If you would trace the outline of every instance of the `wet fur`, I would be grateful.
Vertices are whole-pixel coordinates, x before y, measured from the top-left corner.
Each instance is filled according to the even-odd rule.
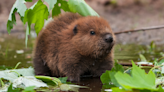
[[[34,55],[34,60],[33,60],[35,72],[36,75],[40,75],[57,76],[55,77],[63,76],[67,76],[70,81],[80,81],[80,75],[84,74],[84,73],[89,71],[93,76],[99,76],[104,72],[111,69],[113,65],[113,54],[112,50],[114,43],[114,42],[110,44],[106,44],[103,40],[103,35],[108,33],[112,35],[114,39],[114,35],[111,29],[106,21],[100,17],[92,17],[94,16],[83,17],[77,14],[69,13],[65,13],[65,14],[58,16],[60,17],[54,18],[51,22],[46,25],[44,29],[40,32],[38,37],[36,41],[36,45]],[[95,31],[96,35],[90,35],[90,31]],[[73,31],[76,26],[77,33]]]

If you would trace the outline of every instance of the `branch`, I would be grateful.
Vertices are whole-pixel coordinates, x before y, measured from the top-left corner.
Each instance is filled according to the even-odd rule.
[[[155,29],[159,29],[164,28],[164,25],[160,25],[162,26],[156,26],[148,27],[137,29],[132,30],[128,30],[116,32],[115,33],[114,31],[115,35],[123,33],[135,32],[140,31],[146,31]]]
[[[125,66],[132,66],[132,63],[128,63],[124,62],[126,63],[119,63],[120,65]],[[139,64],[135,63],[136,65],[147,66],[154,67],[154,65],[144,64]]]

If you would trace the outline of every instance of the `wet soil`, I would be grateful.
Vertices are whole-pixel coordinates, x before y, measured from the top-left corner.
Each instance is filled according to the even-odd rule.
[[[112,0],[85,0],[99,15],[107,20],[110,24],[110,25],[114,32],[126,30],[142,28],[143,27],[148,27],[155,26],[164,25],[164,5],[163,7],[164,1],[162,0],[116,0],[117,2],[116,4],[112,4],[110,1]],[[141,31],[133,33],[120,34],[116,36],[117,38],[117,42],[120,43],[125,44],[129,43],[142,44],[148,44],[152,41],[155,41],[156,44],[164,44],[164,38],[163,33],[164,35],[164,29],[158,29],[154,30],[148,31],[145,32]],[[6,29],[6,25],[9,13],[12,6],[15,0],[1,0],[0,3],[0,35],[4,35],[1,33],[7,33]],[[20,20],[18,14],[16,14],[17,24],[13,29],[12,32],[19,32],[17,33],[24,31],[26,28]],[[32,3],[28,3],[26,4],[28,7],[32,5]],[[33,0],[36,1],[38,0]]]
[[[109,22],[114,32],[119,31],[127,30],[131,29],[135,29],[145,27],[149,27],[153,26],[164,25],[164,6],[163,8],[164,1],[162,0],[115,0],[117,1],[117,5],[114,5],[110,4],[106,5],[104,4],[108,2],[111,0],[87,0],[87,3],[96,11]],[[159,29],[161,30],[153,30],[144,32],[140,31],[135,33],[123,34],[117,35],[117,42],[124,44],[129,43],[144,44],[148,44],[152,41],[154,41],[158,44],[163,44],[164,42],[164,38],[163,33],[164,35],[164,29]]]

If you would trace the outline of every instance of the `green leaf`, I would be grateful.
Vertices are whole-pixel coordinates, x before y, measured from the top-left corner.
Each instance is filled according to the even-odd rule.
[[[163,59],[159,61],[158,65],[162,65],[160,64],[164,63],[164,59]]]
[[[57,2],[57,0],[43,0],[49,4],[49,12],[52,8],[53,9],[54,6]]]
[[[69,9],[72,11],[70,12],[78,13],[83,16],[99,16],[87,3],[83,0],[70,0],[68,1]]]
[[[58,78],[62,83],[66,84],[67,80],[68,77],[60,77]]]
[[[26,87],[22,92],[37,92],[34,90],[35,86],[28,86],[30,87]]]
[[[124,71],[124,69],[122,65],[118,64],[118,61],[115,61],[114,66],[112,69],[112,70],[117,71],[125,72]]]
[[[15,88],[14,90],[11,83],[9,87],[8,86],[8,91],[6,92],[20,92],[20,88]]]
[[[116,79],[119,84],[126,89],[143,89],[156,90],[155,79],[155,75],[151,70],[147,75],[144,70],[139,68],[139,67],[136,66],[134,62],[132,62],[133,67],[132,68],[132,76],[129,75],[125,73],[119,72],[116,73],[115,76]]]
[[[109,71],[107,70],[106,72],[102,74],[100,78],[102,83],[103,83],[103,87],[107,88],[116,87],[114,86],[120,87],[120,86],[114,76],[116,73],[116,71]],[[113,83],[113,84],[112,85],[112,83]]]
[[[112,88],[112,92],[130,92],[132,91],[127,91],[123,89],[121,89],[118,87],[112,87],[111,90]]]
[[[27,2],[32,2],[32,0],[24,0]]]
[[[109,71],[108,70],[100,76],[101,82],[104,84],[109,84],[109,82],[111,82],[110,76],[109,75]]]
[[[161,85],[159,85],[158,89],[159,90],[154,92],[164,92],[164,90]]]
[[[58,7],[58,2],[57,2],[52,10],[52,17],[59,15],[61,12],[59,5]]]
[[[35,86],[35,88],[46,87],[48,87],[46,83],[42,82],[42,81],[37,79],[33,76],[24,76],[20,77],[16,78],[18,79],[14,79],[13,83],[13,87],[16,88],[20,88],[25,89],[27,87],[31,86]]]
[[[15,15],[16,10],[18,12],[22,20],[22,17],[24,17],[24,14],[27,8],[25,4],[24,5],[25,1],[26,0],[16,0],[16,1],[13,6],[10,12],[7,24],[7,30],[9,34],[10,34],[12,27],[13,29],[13,24],[17,25],[16,24],[16,20]]]
[[[116,60],[114,66],[110,71],[108,70],[104,73],[102,74],[100,78],[102,83],[103,83],[103,87],[107,88],[116,87],[114,86],[120,87],[120,86],[114,76],[116,73],[116,72],[121,71],[119,72],[124,72],[123,66],[117,63],[117,62]],[[113,84],[112,85],[112,83],[113,83]]]
[[[19,73],[20,75],[25,76],[34,76],[35,74],[34,73],[34,69],[32,68],[26,68],[24,69],[18,69],[8,70],[0,71],[0,78],[3,78],[11,81],[11,82],[15,81],[13,80],[18,78],[18,75]],[[18,74],[17,74],[17,73],[18,73]]]
[[[31,8],[27,10],[26,10],[24,18],[24,25],[27,21],[28,23],[29,31],[30,33],[31,28],[32,27],[30,27],[33,22],[35,25],[35,30],[37,34],[39,33],[44,25],[44,20],[47,19],[48,19],[48,17],[49,13],[46,4],[45,6],[41,0],[40,0],[35,4],[36,5],[31,7],[33,8]]]
[[[49,85],[61,85],[62,84],[60,80],[58,78],[46,76],[35,76],[36,78],[41,80],[45,82]]]
[[[109,75],[112,82],[115,86],[120,87],[121,87],[117,81],[114,75],[116,74],[116,71],[109,71]]]
[[[61,7],[66,13],[66,11],[70,11],[69,7],[68,2],[64,0],[60,0],[59,3],[61,3]]]

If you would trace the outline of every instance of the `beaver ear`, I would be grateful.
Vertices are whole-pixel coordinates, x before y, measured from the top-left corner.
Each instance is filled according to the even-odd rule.
[[[77,26],[76,24],[73,30],[74,34],[77,34]]]

